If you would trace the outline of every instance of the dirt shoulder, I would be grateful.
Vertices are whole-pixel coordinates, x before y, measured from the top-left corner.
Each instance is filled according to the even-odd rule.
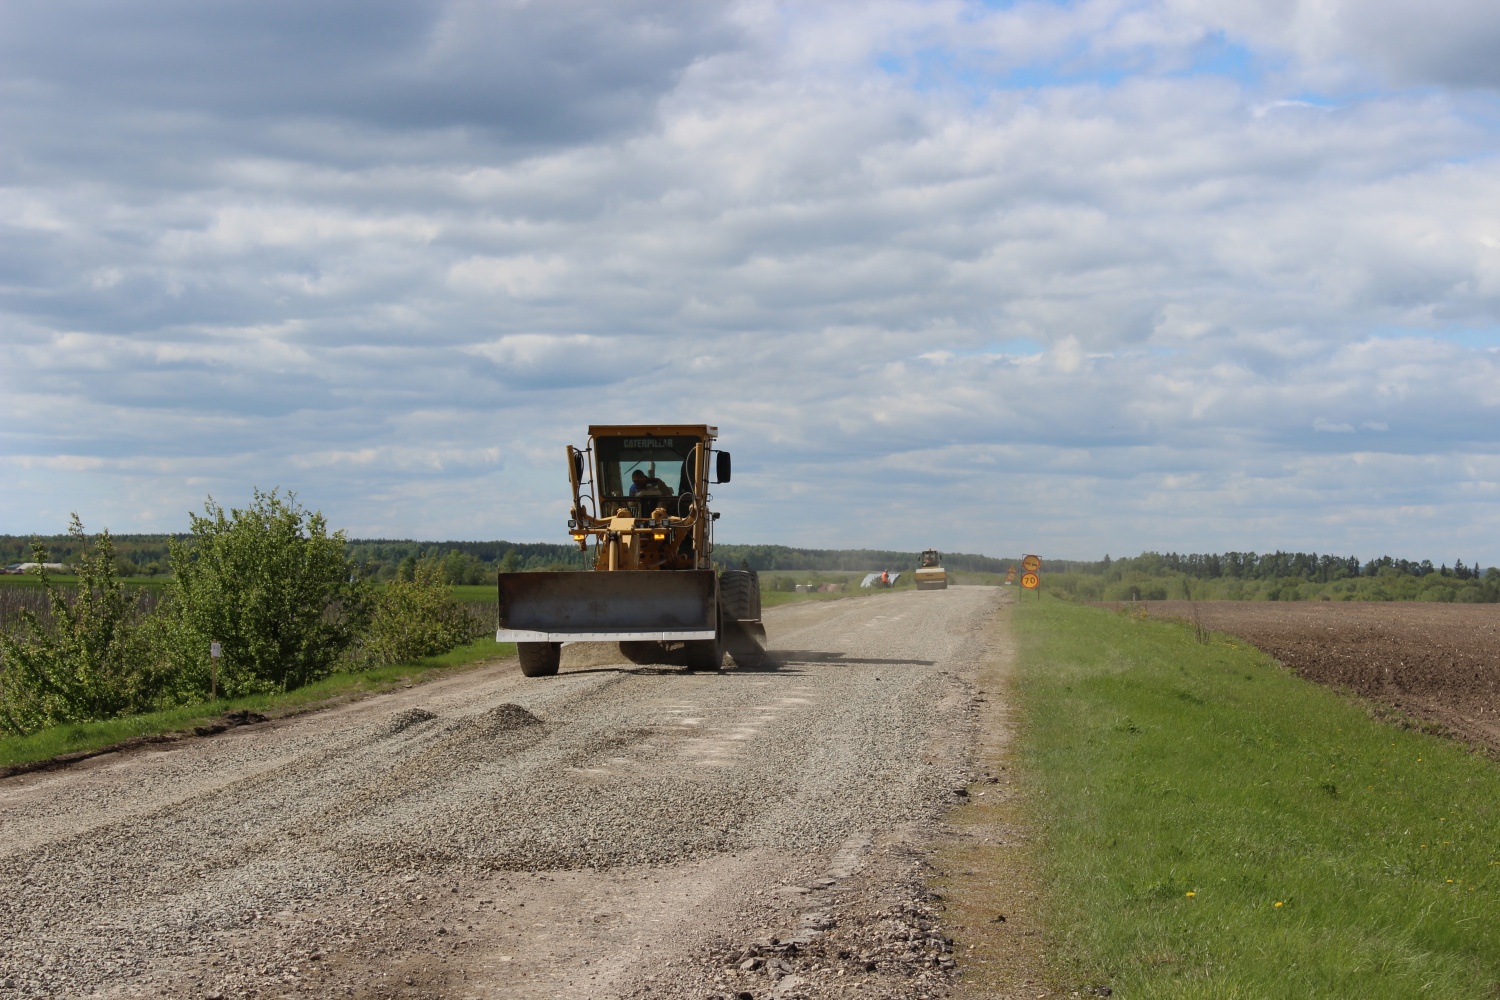
[[[972,710],[974,735],[972,779],[948,814],[930,857],[935,876],[932,885],[946,931],[951,935],[960,973],[953,996],[975,1000],[1061,996],[1046,965],[1036,832],[1028,822],[1016,757],[1019,716],[1015,694],[1016,649],[1010,628],[1013,598],[996,608],[989,623],[985,654],[976,664]]]

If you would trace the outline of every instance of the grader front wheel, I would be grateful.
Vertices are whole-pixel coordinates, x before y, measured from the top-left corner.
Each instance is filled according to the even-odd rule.
[[[724,618],[723,634],[728,653],[738,666],[755,670],[765,662],[766,631],[761,621],[761,603],[758,575],[752,571],[738,570],[726,570],[720,574],[720,589]]]
[[[539,677],[556,675],[559,669],[560,661],[561,643],[545,642],[519,642],[517,646],[518,657],[523,675],[527,677]]]
[[[766,637],[764,626],[757,622],[726,622],[726,646],[729,654],[737,666],[749,669],[756,669],[764,665],[767,655],[765,647]]]
[[[722,626],[715,638],[710,640],[700,640],[685,642],[684,647],[688,671],[717,671],[722,669],[725,652],[724,634]]]

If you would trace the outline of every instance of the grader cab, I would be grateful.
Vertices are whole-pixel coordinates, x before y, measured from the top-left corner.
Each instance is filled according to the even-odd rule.
[[[563,642],[618,642],[623,656],[635,663],[682,663],[690,669],[720,669],[726,652],[741,666],[757,667],[766,657],[757,574],[742,570],[715,571],[712,564],[713,528],[720,514],[710,510],[710,486],[731,481],[731,454],[713,449],[718,429],[708,425],[591,425],[586,448],[566,447],[572,499],[567,531],[582,550],[592,550],[592,572],[501,572],[498,578],[499,622],[497,641],[515,642],[525,676],[556,674]]]

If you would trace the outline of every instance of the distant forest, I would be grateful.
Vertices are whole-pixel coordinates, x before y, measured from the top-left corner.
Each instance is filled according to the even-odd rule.
[[[1051,593],[1083,601],[1232,600],[1427,601],[1473,603],[1500,603],[1500,569],[1455,561],[1452,566],[1382,556],[1362,563],[1357,557],[1281,552],[1262,554],[1233,552],[1215,555],[1147,553],[1127,559],[1061,564],[1043,569],[1043,587]]]
[[[1223,579],[1256,580],[1297,578],[1308,582],[1327,583],[1348,579],[1380,576],[1382,570],[1391,570],[1397,575],[1423,577],[1432,574],[1464,580],[1481,578],[1484,573],[1477,560],[1470,566],[1456,559],[1453,566],[1434,566],[1431,560],[1415,561],[1384,556],[1364,562],[1353,556],[1278,551],[1273,553],[1231,552],[1220,554],[1187,554],[1146,552],[1136,557],[1113,560],[1107,555],[1098,562],[1057,561],[1050,567],[1058,571],[1102,575],[1124,572],[1137,572],[1152,576],[1179,574],[1196,579]]]
[[[1297,580],[1319,584],[1363,578],[1436,576],[1461,581],[1500,578],[1500,571],[1456,560],[1452,566],[1385,556],[1363,562],[1354,556],[1278,551],[1273,553],[1233,552],[1218,554],[1144,553],[1136,557],[1090,561],[1044,559],[1043,575],[1059,573],[1120,579],[1126,575],[1183,577],[1200,580]],[[449,581],[456,584],[488,583],[497,570],[572,570],[588,568],[590,556],[571,544],[542,543],[358,539],[348,542],[348,555],[363,576],[379,581],[409,576],[419,560],[437,560]],[[783,546],[717,543],[714,550],[720,564],[727,567],[743,565],[760,571],[871,571],[908,569],[916,565],[918,552],[862,549],[812,549]],[[121,573],[132,576],[155,576],[169,574],[169,541],[189,536],[127,534],[112,536]],[[1021,558],[945,552],[943,563],[954,571],[1002,575]],[[0,565],[31,560],[31,536],[0,535]],[[69,564],[77,557],[76,543],[66,535],[40,537],[52,560]]]
[[[384,539],[356,539],[348,541],[347,553],[362,575],[375,581],[409,577],[419,560],[434,560],[442,566],[446,578],[455,585],[489,582],[497,571],[590,569],[592,554],[581,552],[575,544],[454,541],[439,542]],[[912,551],[803,549],[770,545],[739,545],[719,543],[714,546],[718,562],[726,567],[745,565],[755,570],[858,571],[901,570],[915,566],[919,553]],[[116,558],[123,576],[153,576],[169,574],[169,542],[172,538],[187,539],[187,535],[114,535]],[[980,555],[944,554],[944,563],[954,570],[1002,574],[1014,561]],[[0,535],[0,563],[7,564],[31,560],[31,537]],[[53,561],[68,563],[77,558],[77,544],[65,534],[40,537]]]

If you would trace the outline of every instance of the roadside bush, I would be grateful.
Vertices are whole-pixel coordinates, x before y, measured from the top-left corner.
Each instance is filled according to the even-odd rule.
[[[53,583],[44,569],[38,570],[47,603],[45,612],[22,607],[0,635],[0,729],[20,736],[50,725],[100,720],[149,709],[158,695],[161,678],[151,667],[151,659],[137,624],[137,595],[127,593],[117,576],[112,540],[106,530],[90,546],[77,513],[72,516],[69,534],[77,545],[77,587],[72,597]],[[48,560],[46,549],[38,543],[33,548],[33,560],[44,565]]]
[[[174,574],[169,599],[151,625],[151,640],[171,664],[176,699],[186,701],[203,697],[209,689],[210,642],[222,642],[219,690],[226,697],[291,690],[328,675],[356,639],[369,618],[369,591],[345,556],[346,541],[342,531],[329,533],[322,513],[303,510],[292,495],[256,490],[249,508],[226,511],[208,497],[203,517],[190,513],[191,536],[186,542],[172,542],[170,558]]]
[[[455,597],[452,588],[445,583],[444,568],[435,562],[423,560],[415,566],[411,580],[395,580],[375,595],[371,619],[355,657],[359,666],[386,666],[447,652],[476,638],[481,629],[476,620]]]

